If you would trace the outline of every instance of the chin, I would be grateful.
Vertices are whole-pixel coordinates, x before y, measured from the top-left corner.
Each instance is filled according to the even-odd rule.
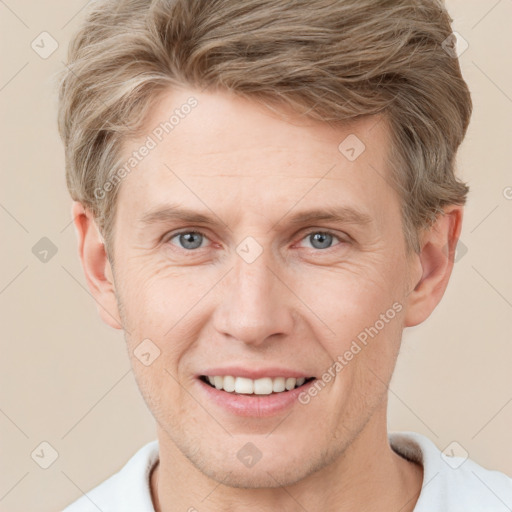
[[[276,468],[274,464],[267,467],[260,461],[257,468],[242,469],[237,465],[233,467],[223,467],[212,471],[211,466],[197,467],[201,472],[210,478],[223,485],[234,488],[247,489],[279,488],[279,487],[292,485],[298,482],[308,475],[302,466],[302,468],[294,468],[292,469]]]
[[[321,450],[317,453],[306,452],[302,453],[293,450],[294,443],[289,442],[285,447],[274,448],[266,447],[263,451],[269,455],[263,454],[261,458],[250,467],[246,467],[236,456],[231,458],[225,457],[230,450],[214,453],[208,450],[201,455],[198,451],[189,454],[188,459],[200,472],[217,482],[230,487],[248,489],[277,488],[284,486],[290,486],[295,484],[332,463],[336,457],[336,453],[332,450]]]

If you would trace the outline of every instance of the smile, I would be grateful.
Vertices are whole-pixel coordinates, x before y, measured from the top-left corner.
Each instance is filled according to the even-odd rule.
[[[217,389],[236,394],[271,395],[269,394],[281,393],[293,390],[302,386],[314,379],[314,377],[306,378],[302,377],[298,378],[290,377],[265,377],[257,379],[228,375],[224,376],[207,376],[203,375],[199,378],[207,384]]]

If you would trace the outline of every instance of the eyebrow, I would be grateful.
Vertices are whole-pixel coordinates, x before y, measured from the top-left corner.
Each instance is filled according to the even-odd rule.
[[[171,205],[171,206],[158,207],[143,214],[137,222],[143,225],[149,225],[159,223],[165,223],[178,220],[191,223],[195,223],[209,225],[213,225],[221,223],[208,216],[191,209]]]
[[[293,226],[310,222],[319,221],[341,222],[363,226],[372,223],[372,217],[366,213],[352,207],[344,206],[337,207],[327,207],[299,212],[290,216],[287,214],[274,224],[274,226],[282,222],[282,220],[288,217],[287,223]],[[206,215],[191,209],[185,208],[175,205],[160,207],[145,212],[138,220],[138,224],[145,226],[162,223],[169,223],[173,221],[178,221],[213,226],[225,223],[217,217],[217,220],[211,216]]]
[[[288,223],[292,225],[303,224],[308,222],[319,221],[342,222],[353,224],[366,225],[372,223],[372,217],[368,214],[351,207],[345,206],[341,206],[339,207],[328,207],[321,209],[317,209],[300,212],[290,217]]]

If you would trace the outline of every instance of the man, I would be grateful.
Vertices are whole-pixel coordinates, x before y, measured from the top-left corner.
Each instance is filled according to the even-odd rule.
[[[59,125],[66,149],[67,183],[74,202],[72,209],[85,276],[104,322],[124,332],[134,375],[156,423],[158,439],[141,448],[120,471],[68,507],[66,511],[244,511],[506,511],[512,508],[512,480],[501,472],[489,471],[469,459],[455,470],[442,459],[439,449],[426,437],[412,432],[386,432],[387,391],[405,328],[423,323],[441,300],[450,278],[468,187],[454,176],[455,154],[465,134],[471,113],[471,99],[450,46],[450,19],[440,1],[308,0],[124,1],[97,1],[70,47],[69,62],[60,89]]]

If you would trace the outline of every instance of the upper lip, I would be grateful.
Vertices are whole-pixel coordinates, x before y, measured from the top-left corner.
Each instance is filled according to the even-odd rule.
[[[296,378],[308,378],[314,376],[310,373],[306,373],[302,371],[279,367],[260,367],[258,368],[253,366],[252,368],[237,366],[229,366],[208,368],[197,375],[199,376],[229,376],[250,378],[254,380],[266,377],[275,378],[275,377]]]

